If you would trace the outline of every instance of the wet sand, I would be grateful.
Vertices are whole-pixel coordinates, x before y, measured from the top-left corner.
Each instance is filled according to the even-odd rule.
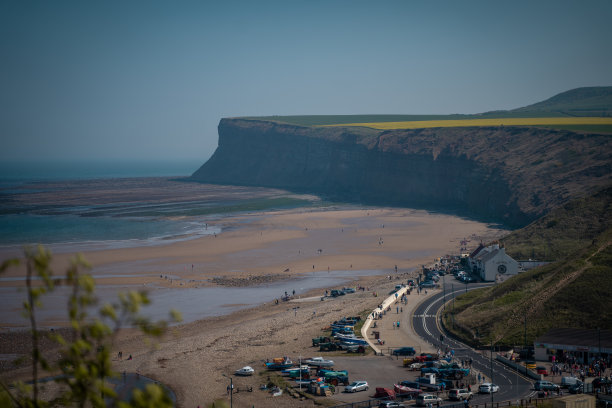
[[[224,232],[218,235],[161,246],[85,252],[85,256],[94,267],[92,273],[98,277],[97,285],[141,285],[182,288],[244,285],[250,281],[272,280],[328,270],[381,270],[383,277],[365,276],[355,281],[371,290],[324,301],[317,300],[324,290],[314,290],[304,296],[317,295],[316,301],[276,304],[271,300],[260,306],[228,315],[209,318],[175,327],[153,347],[142,341],[141,335],[125,329],[116,341],[115,350],[134,357],[131,361],[114,361],[116,371],[136,371],[167,384],[176,392],[180,407],[195,407],[225,396],[226,379],[221,373],[229,375],[244,365],[252,365],[259,373],[264,359],[286,355],[296,358],[320,354],[310,347],[310,338],[321,334],[320,329],[335,319],[373,309],[380,300],[372,295],[376,291],[385,293],[401,279],[407,278],[409,270],[428,264],[441,255],[459,252],[459,241],[467,237],[473,244],[501,236],[503,232],[481,223],[451,216],[404,209],[375,208],[371,209],[338,208],[322,210],[300,209],[232,216],[218,221]],[[242,393],[233,402],[239,406],[312,406],[312,402],[301,402],[285,396],[272,402],[268,394],[258,391]],[[253,378],[237,379],[237,383],[258,387],[266,379],[256,374]],[[53,267],[59,271],[68,263],[68,255],[58,254]],[[20,285],[19,281],[2,281],[1,286],[15,287]],[[239,304],[241,299],[228,299],[226,304]],[[18,276],[22,271],[11,271],[9,276]],[[27,375],[26,369],[13,374]]]

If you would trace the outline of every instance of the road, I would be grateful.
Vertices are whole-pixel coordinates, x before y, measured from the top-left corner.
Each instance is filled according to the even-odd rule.
[[[449,307],[448,301],[466,291],[492,285],[488,283],[481,283],[466,285],[460,283],[451,275],[446,275],[440,282],[446,281],[446,290],[431,296],[416,308],[413,317],[413,327],[417,334],[428,341],[444,350],[447,347],[455,352],[455,357],[462,360],[472,358],[472,367],[487,376],[487,381],[499,385],[500,391],[491,395],[485,394],[477,394],[477,389],[472,389],[474,397],[471,404],[480,404],[511,400],[518,400],[532,396],[533,394],[531,381],[519,375],[502,364],[474,350],[460,342],[448,337],[446,333],[442,333],[438,319],[438,315],[444,304],[445,298]],[[444,342],[440,343],[440,334],[444,334]]]

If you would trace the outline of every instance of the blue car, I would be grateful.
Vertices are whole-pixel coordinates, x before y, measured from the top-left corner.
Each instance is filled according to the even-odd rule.
[[[397,349],[393,350],[392,354],[395,355],[408,356],[412,356],[416,354],[416,350],[412,347],[404,347]]]

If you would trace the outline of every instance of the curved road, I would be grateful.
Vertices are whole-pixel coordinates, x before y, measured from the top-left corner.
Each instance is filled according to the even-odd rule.
[[[472,404],[480,404],[527,398],[534,394],[531,382],[513,370],[494,360],[491,362],[490,354],[484,355],[477,352],[459,341],[448,337],[446,333],[442,333],[442,329],[438,323],[438,315],[443,306],[445,298],[447,302],[456,296],[466,292],[466,285],[457,282],[452,275],[447,275],[442,278],[448,280],[446,284],[446,290],[431,296],[416,308],[413,317],[413,326],[416,333],[430,343],[442,349],[447,347],[455,352],[455,357],[462,360],[472,358],[472,368],[477,370],[486,376],[486,381],[499,385],[500,391],[493,394],[478,394],[476,389],[471,389],[474,394]],[[489,283],[469,284],[467,288],[469,290],[492,285]],[[441,347],[440,334],[445,336]],[[453,286],[448,282],[453,278]],[[452,304],[447,303],[447,307]]]

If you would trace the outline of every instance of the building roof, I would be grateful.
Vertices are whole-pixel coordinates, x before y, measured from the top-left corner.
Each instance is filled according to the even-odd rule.
[[[479,257],[481,262],[484,263],[496,256],[497,254],[501,252],[501,250],[499,249],[495,249],[485,253],[484,253],[480,256]]]
[[[555,328],[557,329],[552,329],[542,336],[538,337],[535,341],[535,343],[541,343],[558,344],[579,346],[592,347],[612,348],[612,331],[603,329],[587,329],[565,328]]]
[[[485,247],[481,242],[478,247],[468,256],[471,258],[473,258]]]

